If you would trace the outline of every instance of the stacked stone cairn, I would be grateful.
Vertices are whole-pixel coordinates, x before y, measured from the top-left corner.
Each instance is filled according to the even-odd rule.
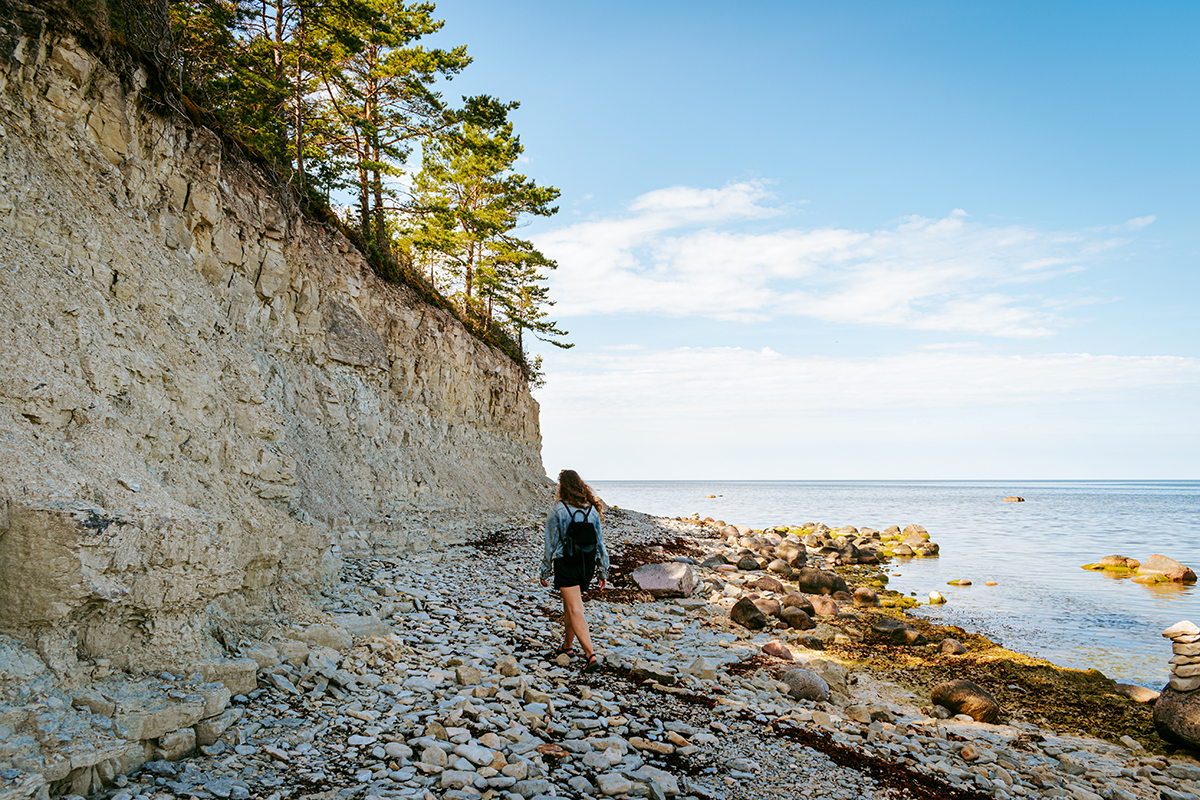
[[[1169,663],[1172,665],[1169,686],[1176,691],[1189,692],[1200,689],[1200,627],[1189,621],[1181,621],[1163,631],[1163,636],[1173,642],[1173,656]]]
[[[1155,704],[1153,712],[1153,721],[1160,736],[1169,743],[1200,751],[1200,627],[1189,621],[1181,621],[1163,631],[1163,636],[1172,641],[1173,649],[1171,676]]]

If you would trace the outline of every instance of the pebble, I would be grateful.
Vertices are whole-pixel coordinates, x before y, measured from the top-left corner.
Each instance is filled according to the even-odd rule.
[[[999,798],[1055,796],[1088,799],[1198,794],[1200,769],[1090,738],[1061,736],[1023,724],[1005,726],[927,716],[918,708],[857,695],[861,687],[821,651],[800,647],[800,631],[750,631],[730,625],[727,612],[743,591],[738,574],[696,565],[699,582],[693,597],[622,605],[592,594],[586,606],[594,642],[607,664],[642,675],[640,684],[607,671],[581,676],[582,659],[555,659],[560,608],[556,593],[535,584],[541,553],[540,520],[529,519],[526,528],[496,549],[459,545],[439,552],[409,554],[400,562],[346,559],[342,583],[328,593],[329,610],[373,617],[386,633],[356,639],[348,651],[312,646],[303,665],[283,663],[260,672],[259,688],[233,700],[241,713],[210,750],[175,763],[153,762],[107,796],[112,800],[168,800],[201,796],[274,800],[300,796],[467,800],[638,796],[659,800],[845,800],[896,796],[865,773],[774,732],[792,727],[820,729],[835,742],[963,789],[971,788]],[[707,551],[737,562],[739,552],[711,527],[613,510],[604,524],[609,551],[689,534]],[[801,667],[819,670],[831,690],[828,701],[793,700],[788,687],[764,671],[729,671],[773,641],[792,648]],[[673,692],[714,698],[713,708],[676,701]],[[830,638],[842,629],[824,622],[811,633]]]

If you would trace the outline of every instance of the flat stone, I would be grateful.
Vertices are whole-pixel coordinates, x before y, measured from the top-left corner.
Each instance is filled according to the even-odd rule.
[[[1200,627],[1188,620],[1184,620],[1174,624],[1163,631],[1162,634],[1164,638],[1173,639],[1177,636],[1189,636],[1200,635]]]
[[[636,749],[640,750],[653,752],[664,755],[670,754],[675,751],[675,746],[669,743],[649,740],[639,737],[630,737],[629,742],[630,746]]]
[[[491,763],[495,758],[495,753],[491,750],[485,747],[466,744],[455,746],[454,753],[465,758],[475,766],[485,766]]]
[[[691,595],[696,585],[695,569],[690,565],[677,562],[667,562],[639,566],[629,575],[640,588],[656,597],[685,597]]]
[[[633,782],[620,773],[615,772],[601,773],[596,778],[596,783],[601,793],[610,796],[624,795],[632,792],[634,786]]]
[[[232,695],[246,695],[257,687],[257,678],[258,664],[251,659],[236,659],[201,662],[195,665],[195,669],[200,675],[203,682],[221,682],[228,688]]]
[[[441,773],[440,782],[441,789],[462,789],[473,784],[477,773],[457,770],[446,770]]]

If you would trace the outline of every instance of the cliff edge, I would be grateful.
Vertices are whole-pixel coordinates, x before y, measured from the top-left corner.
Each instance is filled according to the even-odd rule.
[[[33,10],[0,21],[0,630],[37,652],[58,676],[85,684],[102,664],[129,670],[181,669],[214,658],[243,630],[288,617],[320,618],[312,597],[337,576],[341,555],[393,555],[482,531],[542,500],[544,488],[537,407],[519,365],[406,287],[382,282],[341,233],[301,217],[269,171],[224,152],[219,138],[145,98],[146,72],[116,73],[72,40],[47,33],[44,16]]]

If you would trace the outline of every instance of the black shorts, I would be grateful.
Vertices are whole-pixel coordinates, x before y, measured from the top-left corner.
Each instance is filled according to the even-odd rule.
[[[586,590],[592,579],[595,569],[595,553],[584,553],[579,555],[555,559],[553,563],[554,573],[554,587],[558,589],[575,586],[581,587],[581,591]]]

